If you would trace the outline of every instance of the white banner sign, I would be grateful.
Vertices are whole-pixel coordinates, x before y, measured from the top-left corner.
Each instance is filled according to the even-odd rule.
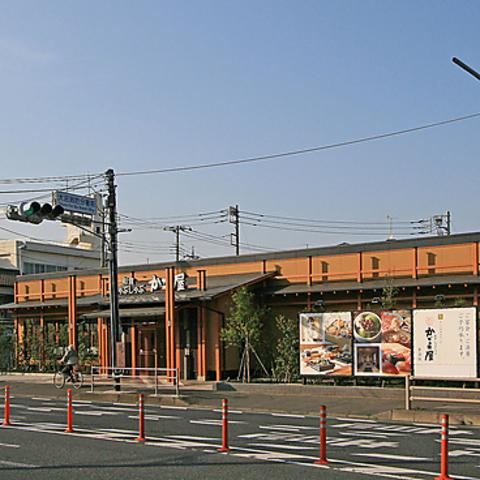
[[[414,375],[419,377],[444,378],[477,378],[477,334],[476,307],[467,308],[428,309],[420,310],[414,310],[413,315],[414,334],[413,339]]]

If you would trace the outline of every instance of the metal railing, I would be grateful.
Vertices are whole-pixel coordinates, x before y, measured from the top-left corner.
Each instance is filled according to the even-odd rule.
[[[480,378],[440,378],[405,376],[405,410],[411,410],[413,401],[453,403],[480,404],[480,388],[477,387],[480,385]],[[414,384],[417,382],[435,382],[462,383],[463,387],[454,387],[431,385],[424,385]],[[428,396],[428,392],[446,393],[449,396]],[[415,395],[419,391],[427,392],[423,395]],[[471,398],[472,393],[477,395],[477,398]],[[474,384],[474,387],[466,387],[470,384]]]
[[[90,392],[94,394],[95,388],[106,385],[118,388],[118,384],[122,387],[145,390],[151,389],[154,391],[154,395],[158,395],[159,389],[169,390],[173,388],[177,397],[180,395],[179,374],[178,369],[170,368],[117,368],[98,366],[92,366],[90,373]]]

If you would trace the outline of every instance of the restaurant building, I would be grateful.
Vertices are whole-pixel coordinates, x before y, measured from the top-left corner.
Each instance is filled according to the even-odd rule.
[[[276,313],[295,319],[299,313],[318,308],[328,311],[340,311],[372,309],[381,302],[386,289],[395,289],[396,308],[418,308],[438,306],[478,306],[480,232],[456,235],[352,244],[343,244],[327,247],[166,263],[119,267],[120,301],[120,315],[126,367],[157,367],[178,368],[182,378],[202,380],[226,378],[238,369],[240,357],[237,349],[225,348],[220,339],[220,331],[231,308],[233,293],[241,287],[247,287],[255,291],[260,302]],[[18,276],[15,286],[15,302],[1,307],[12,313],[17,334],[17,351],[26,356],[35,356],[29,351],[28,338],[37,338],[35,362],[40,366],[46,362],[42,345],[48,341],[64,346],[67,342],[77,345],[86,339],[97,364],[107,367],[110,363],[109,328],[109,276],[105,268]],[[264,328],[264,336],[271,339],[275,331],[273,321]]]

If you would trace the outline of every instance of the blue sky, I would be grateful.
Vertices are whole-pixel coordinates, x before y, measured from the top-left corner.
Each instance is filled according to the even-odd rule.
[[[480,1],[266,1],[101,1],[0,1],[0,136],[1,178],[99,172],[111,167],[117,171],[142,170],[229,160],[330,143],[400,129],[480,111],[480,83],[450,62],[455,55],[480,70],[478,26]],[[333,220],[386,221],[387,214],[399,220],[413,220],[452,210],[454,232],[478,230],[477,189],[480,118],[424,132],[346,148],[249,165],[185,173],[119,179],[119,212],[138,217],[164,217],[219,210],[238,203],[242,210],[285,216]],[[243,226],[243,241],[280,249],[387,238],[387,233],[375,237],[286,232]],[[26,226],[0,219],[0,225],[31,236],[61,239],[64,231],[57,225]],[[121,240],[172,243],[172,233],[135,230]],[[232,249],[186,240],[186,249],[193,244],[202,255],[232,254]],[[122,263],[172,258],[144,251],[122,255]],[[212,235],[227,235],[232,229],[224,224],[202,229]],[[20,198],[3,194],[0,201],[5,202]]]

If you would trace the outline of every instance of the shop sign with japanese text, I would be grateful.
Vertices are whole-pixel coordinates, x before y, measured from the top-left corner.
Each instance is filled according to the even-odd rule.
[[[414,328],[414,375],[419,377],[442,378],[477,378],[477,311],[475,307],[467,308],[426,309],[420,310],[414,310],[413,322]]]
[[[139,295],[143,294],[154,293],[158,291],[165,290],[166,286],[166,280],[154,274],[151,280],[144,282],[139,282],[133,277],[124,277],[119,288],[119,295]],[[187,289],[186,280],[187,277],[185,273],[180,273],[174,276],[174,291],[183,291]]]

